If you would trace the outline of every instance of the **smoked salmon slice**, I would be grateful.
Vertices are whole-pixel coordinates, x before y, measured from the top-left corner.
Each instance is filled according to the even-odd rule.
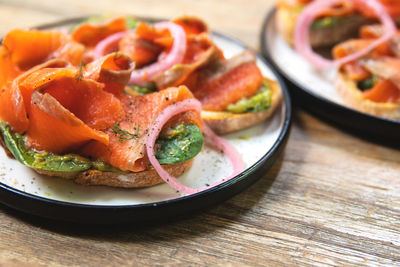
[[[59,31],[19,30],[18,29],[10,32],[4,38],[2,46],[6,48],[11,58],[12,63],[16,65],[22,71],[29,69],[34,66],[42,63],[52,58],[64,59],[75,65],[79,65],[82,59],[84,48],[81,44],[71,41],[67,35]]]
[[[119,101],[114,95],[103,90],[104,85],[94,81],[80,77],[79,71],[74,69],[66,68],[54,69],[46,68],[37,71],[33,73],[23,81],[20,85],[21,92],[30,103],[29,98],[33,91],[38,91],[43,94],[48,93],[53,97],[64,107],[73,113],[73,114],[91,127],[100,130],[110,127],[117,122],[123,119],[123,111]]]
[[[186,80],[188,76],[196,70],[212,62],[215,62],[223,58],[223,54],[213,42],[209,38],[207,34],[201,34],[196,38],[192,38],[188,39],[187,44],[187,49],[183,59],[182,64],[171,69],[163,73],[158,74],[152,79],[160,90],[171,86],[177,86],[181,84]]]
[[[29,122],[21,93],[18,87],[15,87],[14,83],[10,81],[7,85],[4,85],[0,91],[0,121],[7,121],[13,130],[21,134],[27,130],[29,126]]]
[[[8,82],[6,81],[10,81],[19,75],[21,72],[16,65],[14,65],[11,59],[10,52],[5,46],[0,46],[0,88],[1,88]]]
[[[9,51],[12,63],[22,70],[26,70],[36,65],[44,62],[49,56],[52,53],[67,42],[67,36],[58,31],[40,31],[34,30],[30,31],[17,29],[10,32],[6,35],[3,41],[3,46]]]
[[[115,33],[125,31],[126,29],[126,21],[125,17],[120,17],[111,20],[107,22],[93,23],[84,23],[80,25],[72,32],[71,36],[73,40],[86,46],[92,48],[99,42],[109,36]]]
[[[111,53],[96,60],[84,66],[83,65],[81,70],[84,78],[94,80],[104,84],[105,85],[104,90],[113,94],[118,95],[123,93],[125,86],[128,82],[130,78],[131,73],[135,67],[135,63],[131,59],[131,58],[123,54],[119,53]]]
[[[119,44],[119,51],[131,57],[135,63],[138,68],[152,63],[156,61],[159,55],[163,50],[167,50],[171,47],[173,43],[173,39],[170,34],[168,30],[159,30],[146,24],[142,22],[138,26],[134,32],[130,33],[123,37]]]
[[[148,167],[145,145],[149,128],[152,124],[159,113],[166,107],[180,101],[194,97],[186,87],[182,86],[178,88],[173,87],[154,93],[142,96],[124,95],[120,97],[121,102],[125,111],[125,119],[118,124],[118,129],[129,133],[129,138],[124,138],[116,132],[114,127],[106,131],[110,141],[108,146],[95,141],[91,142],[82,149],[82,153],[87,156],[105,161],[114,166],[124,171],[132,171],[136,172],[144,170]],[[191,123],[201,126],[201,122],[200,113],[190,111],[183,114],[179,115],[169,122],[167,126],[184,122]]]
[[[361,63],[368,71],[376,75],[385,79],[390,80],[397,86],[400,88],[400,60],[399,58],[387,57],[380,57],[378,58],[374,58],[362,60]]]
[[[34,72],[41,69],[46,68],[59,68],[67,66],[68,64],[65,60],[54,59],[46,62],[42,64],[36,66],[32,68],[28,71],[20,75],[11,82],[10,80],[7,85],[2,88],[0,92],[0,120],[7,121],[13,130],[21,134],[25,132],[28,128],[29,124],[28,115],[26,111],[29,109],[30,105],[29,101],[31,92],[27,95],[22,94],[20,90],[19,84],[27,77]],[[24,98],[28,100],[24,103]]]
[[[390,102],[398,102],[400,99],[400,91],[398,87],[392,82],[389,80],[381,79],[383,80],[378,81],[376,85],[372,88],[368,90],[363,92],[363,97],[372,101],[377,102],[381,102],[385,103]]]
[[[205,110],[221,111],[225,110],[229,104],[235,103],[243,98],[252,96],[261,88],[263,80],[262,74],[256,64],[254,55],[250,52],[244,52],[227,60],[219,61],[213,66],[209,66],[206,68],[200,69],[189,76],[184,82],[192,91],[196,98],[200,100]]]
[[[79,70],[68,68],[42,68],[23,75],[14,81],[11,92],[3,95],[16,103],[12,109],[0,109],[0,117],[6,121],[14,128],[23,126],[28,144],[36,149],[57,153],[70,151],[91,140],[96,140],[107,145],[109,140],[107,134],[100,131],[107,129],[124,118],[124,112],[120,100],[114,95],[103,90],[104,85],[92,80],[86,79],[80,76]],[[14,120],[18,122],[17,127],[13,125]],[[7,115],[11,118],[13,114],[14,118],[4,119]],[[10,110],[15,110],[15,113],[10,113]]]
[[[63,59],[76,66],[80,64],[83,58],[84,50],[84,46],[71,40],[64,34],[62,32],[56,31],[21,30],[17,29],[9,32],[4,38],[2,45],[0,47],[0,88],[8,82],[15,78],[20,74],[37,65],[54,58]]]
[[[337,45],[333,49],[333,55],[335,59],[342,58],[349,55],[359,51],[371,44],[375,40],[370,38],[364,39],[356,39],[347,41]],[[370,73],[361,62],[360,59],[356,61],[350,62],[342,66],[345,73],[353,80],[359,81],[364,79],[368,77]],[[370,58],[379,58],[385,56],[394,56],[393,50],[389,42],[385,42],[376,47],[369,55]],[[371,36],[365,29],[364,31],[364,35]]]
[[[49,93],[42,94],[36,91],[32,95],[32,105],[29,120],[29,128],[26,134],[26,141],[29,147],[48,152],[59,153],[71,152],[90,140],[96,140],[105,144],[108,144],[109,140],[107,135],[91,128],[85,124],[72,113],[65,108],[53,97]]]
[[[349,40],[344,42],[337,45],[333,48],[332,53],[333,57],[336,59],[342,58],[359,51],[365,48],[370,45],[373,41],[374,40],[366,39],[352,39],[354,40]]]

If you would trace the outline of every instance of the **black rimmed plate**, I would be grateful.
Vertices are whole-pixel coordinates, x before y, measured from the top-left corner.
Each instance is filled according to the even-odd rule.
[[[286,80],[289,86],[294,102],[299,105],[319,116],[334,122],[363,136],[368,136],[378,140],[398,141],[400,134],[400,121],[372,115],[361,112],[346,106],[337,94],[334,84],[336,74],[336,70],[317,71],[288,45],[278,33],[276,23],[276,9],[273,9],[267,16],[264,22],[260,39],[263,54]]]
[[[227,182],[193,195],[184,195],[174,190],[166,184],[140,189],[122,189],[99,186],[85,187],[64,179],[42,176],[23,166],[14,159],[7,158],[3,150],[0,151],[0,202],[6,205],[31,214],[54,219],[82,223],[98,223],[102,224],[128,222],[140,222],[171,218],[191,212],[213,205],[230,197],[240,192],[249,186],[265,174],[283,150],[288,138],[291,118],[291,105],[289,96],[285,85],[268,63],[257,53],[257,63],[264,75],[279,82],[283,97],[282,104],[270,119],[253,127],[224,137],[238,149],[246,165],[245,171]],[[208,148],[204,148],[202,152],[195,158],[192,168],[179,179],[182,183],[193,187],[203,187],[229,175],[231,171],[230,163],[224,156]],[[217,33],[213,33],[213,39],[224,52],[226,57],[230,57],[248,48],[236,40]],[[55,28],[66,27],[82,20],[80,18],[49,24],[42,28]],[[123,175],[119,179],[125,179]]]

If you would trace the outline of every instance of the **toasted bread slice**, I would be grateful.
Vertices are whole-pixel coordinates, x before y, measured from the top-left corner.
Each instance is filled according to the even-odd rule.
[[[357,84],[352,80],[348,78],[345,74],[339,73],[337,78],[336,85],[338,93],[343,100],[346,105],[347,106],[369,114],[375,115],[392,119],[400,119],[400,103],[379,103],[363,98],[362,92],[357,88]]]
[[[201,113],[202,119],[218,134],[225,134],[247,128],[256,124],[266,119],[271,116],[279,105],[282,98],[282,94],[278,83],[274,81],[267,78],[264,78],[270,86],[272,93],[271,105],[269,109],[261,112],[254,112],[242,113],[238,114],[225,111],[209,111],[203,110]]]
[[[133,188],[148,187],[159,184],[164,182],[159,176],[153,167],[151,167],[147,170],[139,172],[120,173],[110,172],[105,172],[97,170],[89,170],[82,172],[76,172],[72,173],[51,171],[38,170],[34,170],[41,174],[55,177],[59,177],[72,180],[76,183],[83,185],[103,185],[112,187]],[[193,158],[187,161],[175,164],[163,165],[164,169],[174,177],[178,177],[187,171],[192,166]]]
[[[148,170],[137,172],[122,173],[110,172],[105,172],[97,170],[89,170],[81,172],[67,172],[51,171],[36,169],[34,169],[37,173],[49,176],[62,178],[72,180],[76,183],[83,185],[103,185],[112,187],[131,188],[149,187],[155,185],[160,184],[164,182],[159,176],[154,168],[150,166]],[[178,177],[187,171],[192,165],[194,159],[191,159],[184,162],[173,164],[163,165],[164,169],[174,177]],[[8,157],[13,158],[13,156],[8,149],[4,142],[2,135],[0,131],[0,144],[4,149]]]
[[[355,14],[347,17],[343,17],[341,21],[336,24],[332,26],[315,29],[310,29],[310,45],[314,48],[328,47],[343,41],[357,36],[359,28],[362,26],[373,22],[373,20],[368,19],[359,14]],[[286,42],[293,46],[294,46],[294,32],[298,14],[289,9],[283,8],[278,8],[276,15],[276,23],[278,31],[280,32]]]

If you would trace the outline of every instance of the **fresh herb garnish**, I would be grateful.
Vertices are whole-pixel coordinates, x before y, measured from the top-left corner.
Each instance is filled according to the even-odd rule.
[[[375,75],[371,75],[371,76],[365,79],[360,81],[357,83],[357,87],[362,91],[364,91],[370,89],[375,86],[375,84],[379,81],[379,77]]]
[[[81,61],[78,74],[76,78],[77,81],[81,81],[83,78],[83,73],[84,69],[86,66],[86,64],[82,61]]]
[[[139,136],[140,126],[134,127],[135,130],[136,128],[136,133],[134,134],[125,130],[124,130],[119,127],[119,123],[117,123],[111,128],[113,133],[117,136],[118,136],[119,140],[118,141],[122,143],[123,142],[127,142],[125,141],[131,140],[138,137]]]

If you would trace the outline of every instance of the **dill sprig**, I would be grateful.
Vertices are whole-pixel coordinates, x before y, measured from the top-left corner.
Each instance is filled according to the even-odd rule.
[[[119,127],[119,123],[117,123],[111,128],[113,133],[117,136],[118,136],[119,140],[117,141],[121,142],[125,142],[129,140],[131,140],[138,137],[139,135],[140,125],[138,125],[137,129],[135,126],[134,129],[136,129],[136,133],[134,134],[125,130],[124,130]]]
[[[84,69],[86,66],[86,64],[82,61],[81,61],[78,74],[76,78],[77,81],[81,81],[83,77],[83,73]]]

